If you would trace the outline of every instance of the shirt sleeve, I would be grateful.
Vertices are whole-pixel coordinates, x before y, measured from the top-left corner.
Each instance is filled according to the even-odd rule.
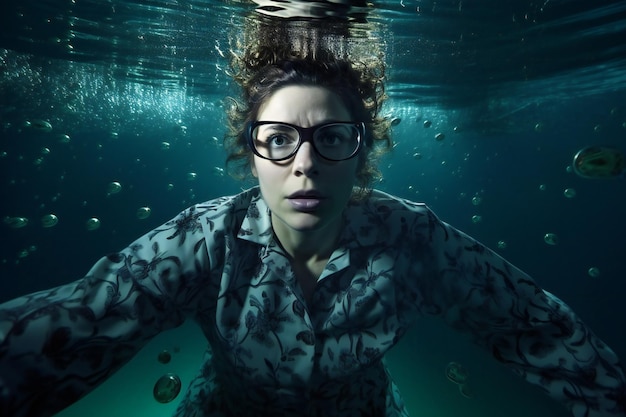
[[[208,258],[197,209],[192,207],[165,224],[142,237],[123,250],[100,259],[84,278],[69,284],[21,297],[0,305],[0,416],[50,416],[74,402],[99,384],[126,362],[151,338],[161,331],[181,325],[188,310],[193,311],[202,286],[197,284],[206,276]]]
[[[432,280],[425,282],[421,292],[428,301],[425,307],[431,313],[442,316],[456,329],[470,333],[477,343],[487,348],[496,359],[567,406],[575,417],[626,416],[626,382],[616,354],[594,334],[564,302],[541,288],[527,275],[475,240],[437,219],[432,214],[429,223],[431,246],[437,267]]]

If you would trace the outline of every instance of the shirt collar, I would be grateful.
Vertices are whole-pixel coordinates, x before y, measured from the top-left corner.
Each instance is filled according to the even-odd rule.
[[[269,208],[261,196],[259,188],[257,186],[256,191],[251,200],[237,236],[242,239],[247,240],[265,246],[269,244],[272,239],[273,233]]]
[[[344,227],[340,239],[340,246],[347,248],[360,248],[379,244],[389,238],[386,228],[381,224],[380,213],[376,209],[374,200],[392,198],[386,194],[375,190],[372,196],[366,197],[364,201],[351,201],[343,213],[344,221]],[[271,212],[257,187],[248,207],[247,212],[238,233],[238,238],[250,241],[265,246],[269,245],[273,239],[273,232],[271,224]]]

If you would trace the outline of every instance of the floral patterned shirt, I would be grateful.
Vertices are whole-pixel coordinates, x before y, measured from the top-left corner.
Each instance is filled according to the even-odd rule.
[[[318,280],[312,299],[307,305],[290,265],[290,260],[273,235],[269,211],[257,187],[234,196],[218,198],[190,208],[121,251],[100,259],[84,278],[73,283],[25,296],[0,305],[0,416],[48,416],[74,402],[130,359],[151,337],[192,317],[199,323],[210,344],[205,362],[175,412],[179,417],[238,416],[360,416],[407,416],[406,409],[381,359],[419,316],[441,316],[457,330],[467,332],[499,361],[570,408],[574,416],[625,416],[625,376],[613,351],[599,340],[563,302],[537,286],[528,276],[479,243],[436,218],[426,206],[374,191],[367,199],[351,203],[344,211],[344,228],[338,245]]]

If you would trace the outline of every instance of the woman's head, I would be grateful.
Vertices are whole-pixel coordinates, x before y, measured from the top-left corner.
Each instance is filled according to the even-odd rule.
[[[242,55],[235,55],[232,65],[234,79],[242,88],[242,101],[234,101],[228,113],[229,121],[229,129],[225,144],[228,151],[228,164],[236,164],[235,175],[245,178],[251,171],[252,153],[247,144],[245,130],[247,123],[258,120],[260,110],[276,92],[288,86],[302,86],[321,87],[333,92],[348,111],[350,119],[344,121],[364,122],[366,126],[365,145],[361,150],[358,156],[357,184],[361,190],[367,190],[378,176],[377,157],[390,146],[389,129],[389,122],[378,115],[385,98],[383,82],[384,74],[384,66],[381,59],[377,59],[375,63],[337,58],[330,50],[317,48],[310,50],[295,52],[291,47],[258,46],[249,48]]]
[[[352,119],[351,113],[340,97],[327,87],[307,86],[297,84],[280,88],[264,101],[258,113],[258,128],[251,132],[251,144],[256,150],[251,167],[253,175],[257,178],[261,193],[271,213],[273,230],[284,246],[293,241],[293,232],[300,236],[300,232],[316,232],[329,239],[336,234],[342,223],[342,214],[348,202],[353,195],[360,161],[352,151],[357,149],[363,131],[362,126],[356,123],[336,123]],[[316,237],[313,242],[321,243]]]

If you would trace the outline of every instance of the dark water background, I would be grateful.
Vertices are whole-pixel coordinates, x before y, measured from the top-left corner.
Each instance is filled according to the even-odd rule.
[[[626,358],[626,317],[624,271],[626,264],[625,180],[588,180],[567,172],[575,151],[587,145],[611,145],[626,150],[626,2],[622,1],[408,1],[378,2],[365,14],[384,50],[389,67],[388,102],[384,113],[402,119],[394,129],[395,149],[383,161],[384,179],[377,188],[429,204],[441,218],[493,248],[502,240],[508,244],[499,253],[533,276],[542,286],[565,300],[622,358]],[[191,204],[248,187],[223,174],[224,95],[235,94],[226,72],[229,35],[255,7],[247,2],[107,1],[9,1],[0,18],[0,217],[28,217],[29,225],[16,229],[0,224],[0,301],[79,279],[101,255],[120,249]],[[563,410],[435,320],[422,320],[388,359],[413,416],[563,416]],[[151,397],[152,383],[165,371],[178,372],[186,383],[197,368],[204,343],[193,325],[160,336],[116,377],[63,415],[166,416],[175,405],[157,405]],[[445,365],[454,359],[470,370],[474,398],[466,400],[444,376]],[[181,351],[167,367],[156,362],[156,351],[178,347]],[[42,228],[39,218],[53,212],[60,220],[54,228]],[[25,125],[37,119],[49,121],[53,130],[46,132]],[[102,224],[97,231],[86,231],[85,220],[97,216]],[[122,183],[122,192],[107,196],[107,186],[114,180]],[[137,219],[136,210],[147,205],[153,210],[149,219]],[[558,245],[547,245],[542,237],[549,232],[559,235]],[[590,266],[602,271],[596,279],[587,274]],[[575,198],[564,197],[566,187],[576,190]],[[435,141],[435,133],[445,133],[445,140]],[[471,203],[474,196],[482,198],[479,205]],[[473,215],[481,215],[482,221],[474,224]]]

